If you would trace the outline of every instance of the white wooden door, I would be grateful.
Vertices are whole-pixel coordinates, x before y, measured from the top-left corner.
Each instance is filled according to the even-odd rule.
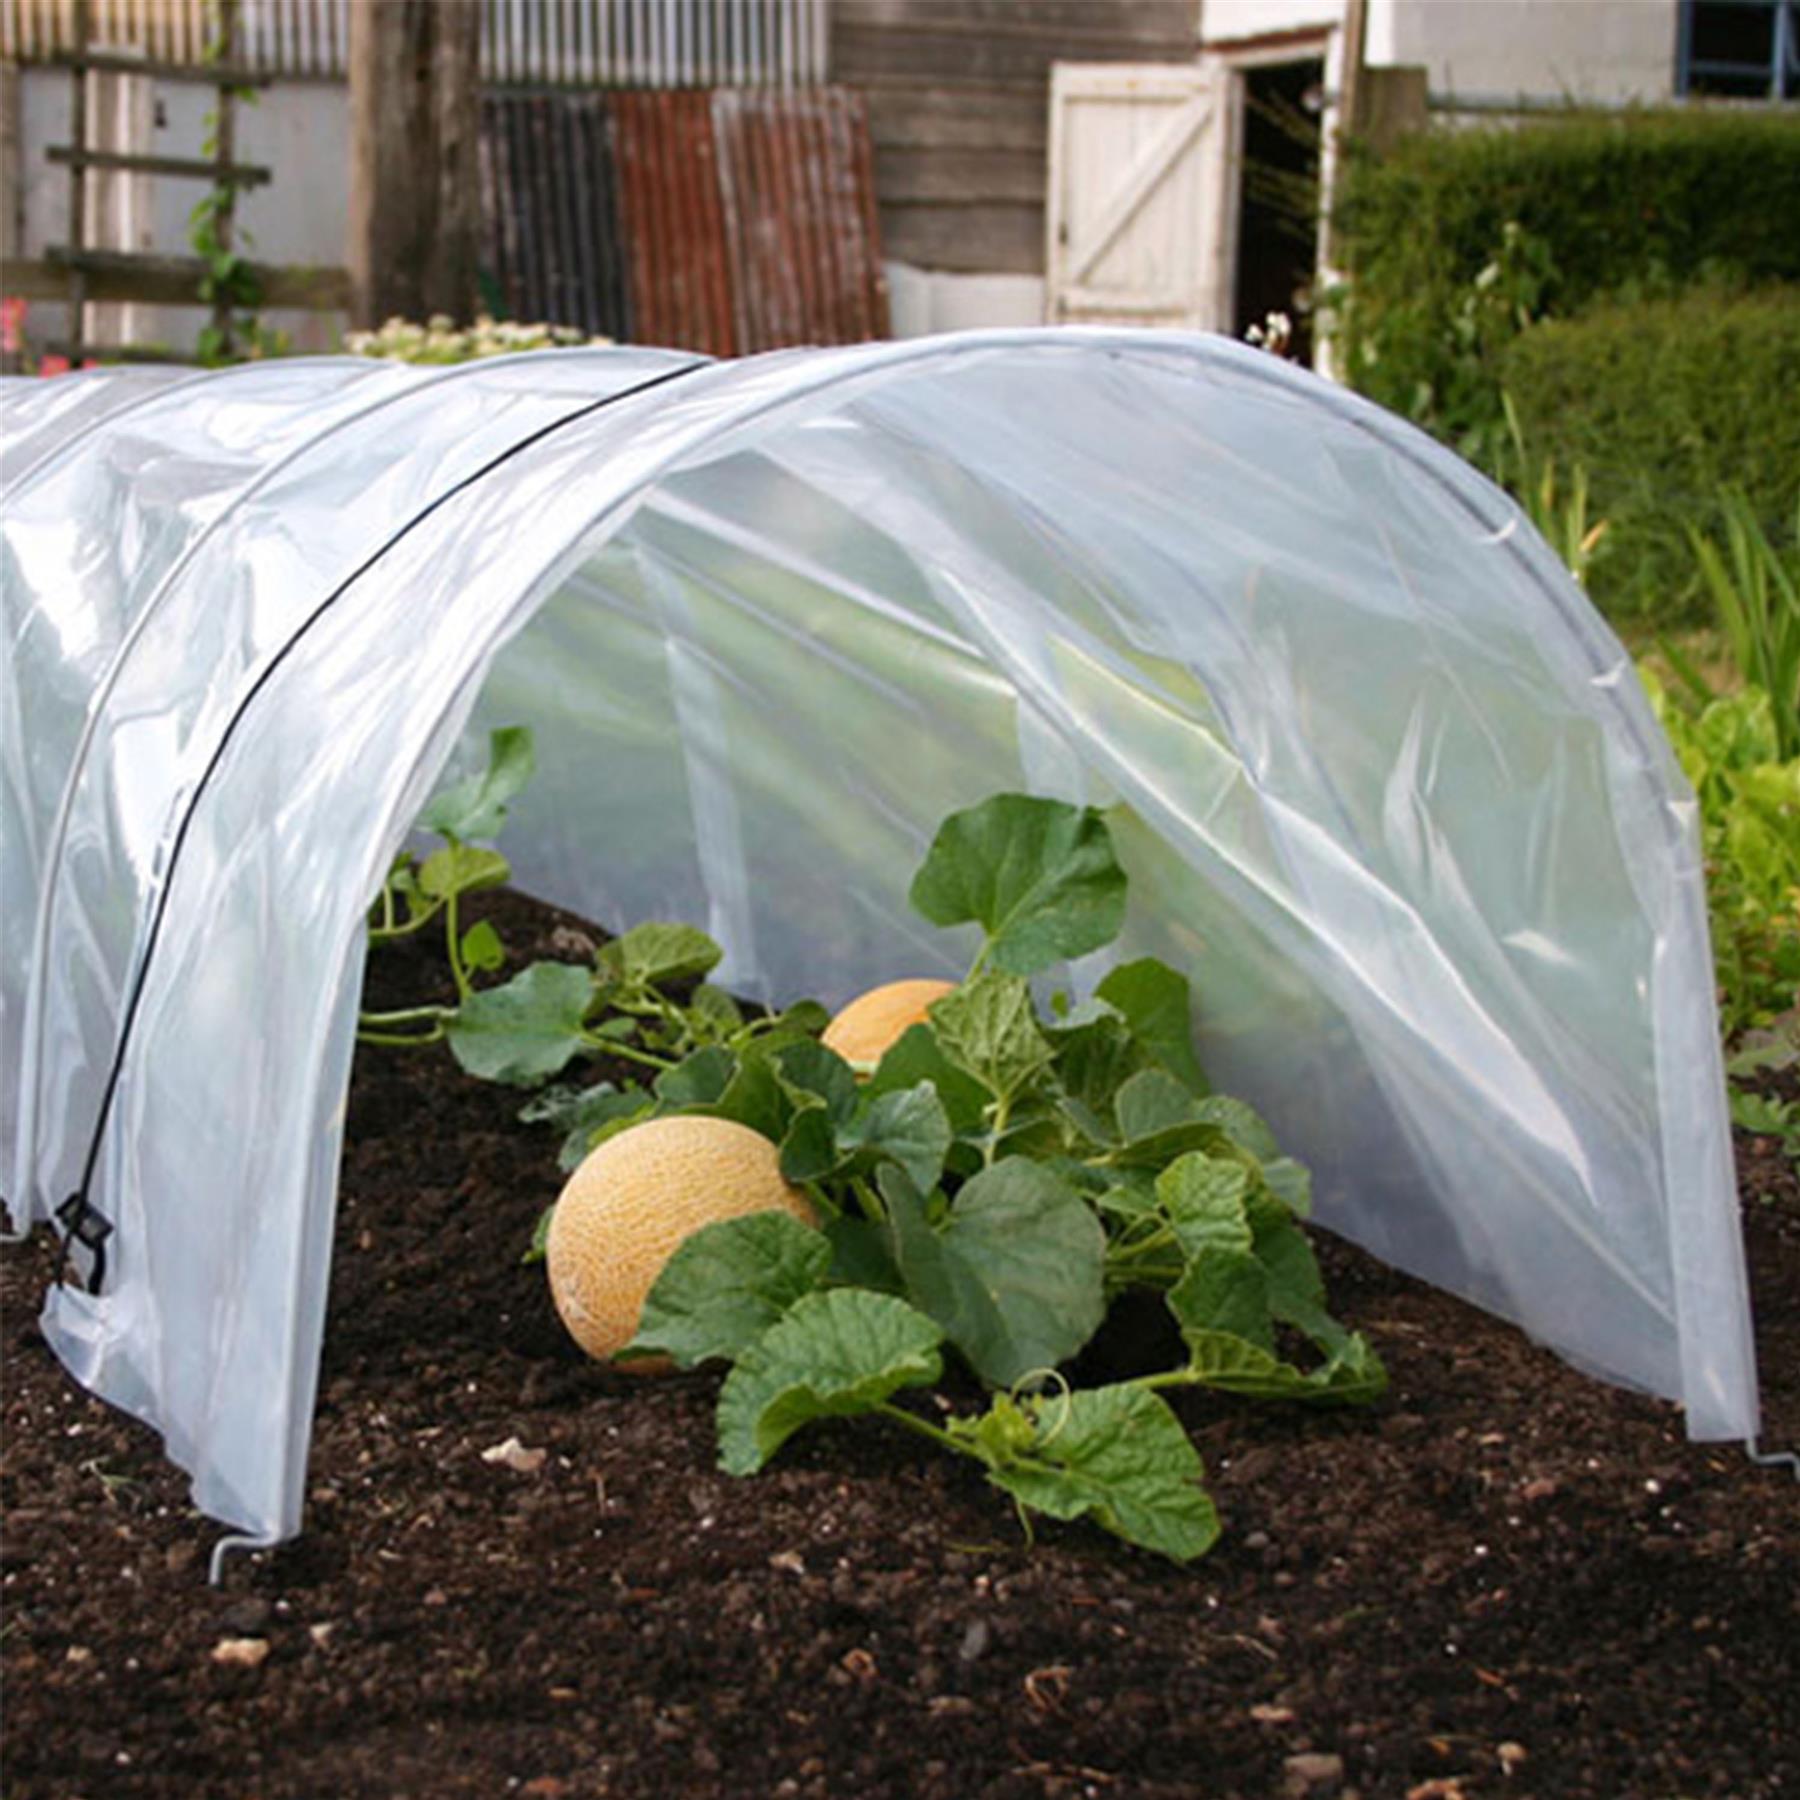
[[[1051,91],[1046,309],[1053,323],[1123,323],[1231,331],[1235,262],[1241,85],[1223,62],[1205,58],[1188,65],[1056,64]]]

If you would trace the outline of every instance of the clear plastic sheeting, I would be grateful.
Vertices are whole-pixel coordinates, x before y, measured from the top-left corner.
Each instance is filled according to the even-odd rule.
[[[61,872],[62,809],[71,773],[85,759],[84,726],[100,716],[145,614],[207,533],[284,455],[406,377],[399,370],[365,360],[343,359],[306,366],[260,362],[210,376],[163,368],[130,368],[68,379],[8,382],[4,390],[5,531],[0,540],[0,630],[13,670],[0,726],[0,901],[0,1070],[23,1070],[22,1045],[37,976],[47,973],[34,923],[46,923],[37,901],[50,862]],[[168,660],[157,662],[150,720],[132,752],[148,759],[132,779],[145,782],[166,729],[160,709],[172,690]],[[92,870],[105,893],[91,917],[128,938],[134,923],[107,867]],[[120,819],[148,855],[162,817],[134,793],[121,804]],[[0,1146],[22,1130],[13,1109],[31,1090],[0,1080]],[[95,1042],[105,1039],[117,1007],[103,1002],[94,1024]],[[14,1200],[15,1224],[29,1224],[35,1210],[30,1200]],[[187,643],[175,658],[192,666],[204,648]]]
[[[1067,330],[993,334],[703,364],[668,353],[598,349],[355,382],[338,362],[276,365],[298,401],[285,424],[270,399],[269,445],[142,470],[132,445],[146,409],[69,413],[71,442],[5,517],[7,720],[41,692],[60,695],[46,762],[9,722],[3,764],[7,916],[30,921],[28,963],[4,962],[6,1193],[15,1218],[42,1217],[78,1188],[112,1227],[100,1293],[55,1289],[44,1328],[79,1380],[158,1426],[206,1512],[267,1537],[299,1529],[367,904],[432,786],[494,724],[531,725],[540,767],[501,841],[526,889],[618,928],[651,915],[703,922],[727,947],[722,979],[757,999],[840,998],[879,979],[955,969],[954,951],[909,916],[905,887],[939,818],[1004,787],[1114,805],[1134,898],[1123,954],[1158,953],[1191,976],[1207,1064],[1313,1166],[1321,1222],[1512,1320],[1591,1371],[1683,1402],[1693,1436],[1751,1435],[1757,1404],[1692,803],[1618,645],[1507,498],[1418,433],[1304,373],[1216,338]],[[206,381],[165,391],[171,443],[210,431]],[[127,622],[97,642],[67,623],[91,614]]]

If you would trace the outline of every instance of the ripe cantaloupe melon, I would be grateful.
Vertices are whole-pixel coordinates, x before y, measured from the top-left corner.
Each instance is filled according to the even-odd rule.
[[[942,979],[907,979],[884,984],[862,994],[841,1008],[822,1034],[822,1043],[862,1071],[871,1071],[887,1050],[913,1025],[926,1022],[930,1005],[952,991],[956,984]]]
[[[807,1200],[781,1177],[777,1146],[750,1128],[720,1118],[677,1116],[640,1123],[600,1144],[574,1171],[558,1199],[547,1235],[546,1259],[553,1300],[564,1323],[583,1349],[596,1358],[611,1357],[635,1336],[644,1298],[678,1244],[706,1223],[781,1207],[810,1225],[815,1222]],[[654,1365],[633,1358],[620,1367],[647,1372]]]

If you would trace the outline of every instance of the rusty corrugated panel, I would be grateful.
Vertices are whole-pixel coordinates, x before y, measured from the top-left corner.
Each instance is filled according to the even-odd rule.
[[[711,107],[704,91],[642,91],[613,95],[621,223],[629,264],[636,340],[728,356],[738,351],[715,159]]]
[[[859,97],[842,90],[818,89],[787,93],[721,89],[711,100],[741,347],[750,351],[807,343],[843,343],[886,335],[885,290],[881,272],[866,119]]]
[[[606,96],[594,94],[485,95],[482,102],[481,166],[485,269],[504,314],[523,321],[560,323],[624,341],[633,335]]]
[[[807,343],[846,343],[887,335],[866,118],[859,96],[842,90],[816,89],[783,94],[763,90],[673,91],[487,96],[483,116],[483,195],[488,265],[506,310],[514,317],[571,324],[619,338],[726,355]]]

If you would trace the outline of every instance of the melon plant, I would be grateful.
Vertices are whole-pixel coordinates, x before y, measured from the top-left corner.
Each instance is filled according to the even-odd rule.
[[[1128,885],[1102,811],[1005,793],[945,820],[911,886],[912,904],[933,925],[979,927],[980,944],[963,981],[889,983],[831,1018],[810,1002],[754,1017],[705,981],[721,952],[692,926],[645,923],[604,946],[591,965],[537,964],[498,987],[476,988],[430,1023],[471,1072],[538,1085],[582,1055],[614,1054],[646,1071],[644,1079],[542,1088],[523,1115],[557,1125],[571,1182],[538,1227],[559,1309],[582,1345],[598,1356],[725,1366],[717,1413],[721,1467],[750,1475],[816,1420],[870,1414],[978,1464],[1026,1518],[1090,1519],[1129,1542],[1184,1562],[1208,1549],[1220,1531],[1197,1453],[1162,1394],[1195,1385],[1253,1398],[1335,1405],[1375,1398],[1386,1376],[1369,1343],[1333,1318],[1305,1228],[1311,1181],[1247,1104],[1211,1091],[1192,1045],[1188,980],[1154,958],[1116,964],[1080,1007],[1058,992],[1047,1015],[1032,990],[1061,963],[1105,949],[1124,925]],[[1171,1366],[1095,1388],[1073,1388],[1066,1374],[1122,1294],[1152,1294],[1171,1316],[1182,1351]],[[986,1407],[958,1413],[941,1395],[925,1410],[904,1397],[941,1381],[946,1357],[958,1358],[989,1392]],[[649,1151],[707,1142],[708,1167]]]

